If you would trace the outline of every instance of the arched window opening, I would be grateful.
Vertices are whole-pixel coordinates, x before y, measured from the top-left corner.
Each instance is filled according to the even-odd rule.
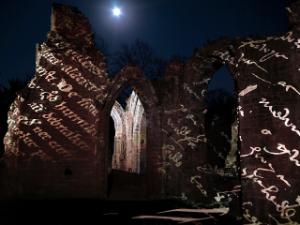
[[[237,128],[236,115],[237,97],[235,93],[235,86],[234,81],[227,67],[228,66],[223,66],[213,75],[208,87],[205,99],[207,108],[207,112],[205,116],[205,124],[207,140],[208,158],[213,165],[223,169],[231,174],[236,174],[237,170]]]
[[[113,143],[110,144],[114,146],[113,147],[111,161],[112,165],[112,169],[117,170],[121,170],[126,172],[137,173],[144,173],[146,161],[145,162],[146,154],[146,120],[145,111],[141,101],[135,91],[131,89],[130,97],[126,97],[127,93],[122,92],[120,96],[113,106],[110,114],[113,120],[115,133],[114,131]],[[128,88],[124,89],[128,91]]]

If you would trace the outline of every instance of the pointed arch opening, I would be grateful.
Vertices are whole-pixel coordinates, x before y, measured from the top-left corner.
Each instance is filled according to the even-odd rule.
[[[142,73],[138,68],[129,66],[125,68],[111,80],[110,90],[107,95],[103,105],[100,106],[102,112],[99,121],[99,147],[97,152],[99,157],[99,174],[104,175],[100,178],[103,185],[103,194],[109,199],[143,199],[150,196],[155,196],[161,188],[161,177],[156,165],[160,165],[162,158],[161,144],[160,140],[156,137],[161,135],[160,128],[160,114],[158,113],[158,100],[155,89],[150,81],[146,79]],[[109,117],[113,121],[109,127]]]
[[[214,73],[208,85],[207,92],[205,96],[205,101],[207,109],[207,113],[205,115],[205,126],[207,139],[208,157],[209,161],[214,163],[219,168],[223,168],[229,174],[237,175],[238,164],[237,151],[238,145],[237,134],[238,130],[237,123],[237,117],[236,113],[237,101],[236,86],[234,78],[228,66],[229,65],[223,65]]]
[[[114,125],[111,129],[114,129],[114,132],[110,132],[110,135],[114,135],[114,137],[110,137],[110,142],[111,150],[110,154],[111,166],[113,170],[119,170],[132,173],[143,174],[146,168],[146,142],[147,144],[146,135],[146,117],[143,105],[137,93],[131,87],[126,87],[117,99],[112,107],[110,114]]]

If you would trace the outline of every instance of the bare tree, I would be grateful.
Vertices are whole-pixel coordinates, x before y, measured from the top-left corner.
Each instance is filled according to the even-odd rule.
[[[104,54],[107,58],[109,55],[109,51],[107,42],[104,39],[104,38],[97,34],[95,34],[95,42],[96,48],[100,50],[102,54]]]
[[[120,51],[118,51],[111,56],[111,60],[110,65],[111,66],[110,73],[114,74],[121,70],[121,69],[127,65],[135,65],[139,67],[149,79],[159,79],[163,74],[166,63],[164,60],[157,56],[155,54],[153,50],[149,44],[139,39],[138,39],[130,46],[125,44],[122,46]]]

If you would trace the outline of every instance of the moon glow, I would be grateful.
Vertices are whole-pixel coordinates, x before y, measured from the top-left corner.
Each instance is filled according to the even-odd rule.
[[[112,10],[112,12],[113,16],[118,17],[120,17],[122,13],[122,12],[121,8],[118,7],[114,7]]]

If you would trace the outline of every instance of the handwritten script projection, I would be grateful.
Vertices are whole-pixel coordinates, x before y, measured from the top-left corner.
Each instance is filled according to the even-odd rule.
[[[25,89],[18,94],[8,113],[8,131],[5,137],[5,154],[1,159],[7,167],[1,169],[0,198],[32,197],[111,198],[114,193],[107,194],[109,172],[111,168],[122,170],[127,175],[131,172],[139,173],[134,185],[139,187],[141,199],[176,198],[194,207],[209,208],[229,208],[228,214],[242,224],[267,225],[300,224],[300,155],[300,115],[299,111],[300,85],[299,17],[300,7],[299,1],[288,8],[291,18],[291,30],[285,34],[257,39],[250,38],[230,40],[221,39],[198,49],[186,63],[173,62],[168,65],[164,76],[161,80],[149,81],[137,67],[126,66],[113,78],[108,76],[104,56],[95,48],[92,31],[86,18],[75,7],[53,4],[51,29],[46,40],[37,47],[36,73]],[[233,103],[225,93],[207,91],[209,80],[225,63],[235,81],[238,103]],[[115,101],[126,86],[131,86],[134,91],[125,110]],[[115,126],[113,155],[111,151],[109,121],[111,116]],[[119,179],[118,184],[129,182]],[[110,189],[121,188],[122,185]]]

